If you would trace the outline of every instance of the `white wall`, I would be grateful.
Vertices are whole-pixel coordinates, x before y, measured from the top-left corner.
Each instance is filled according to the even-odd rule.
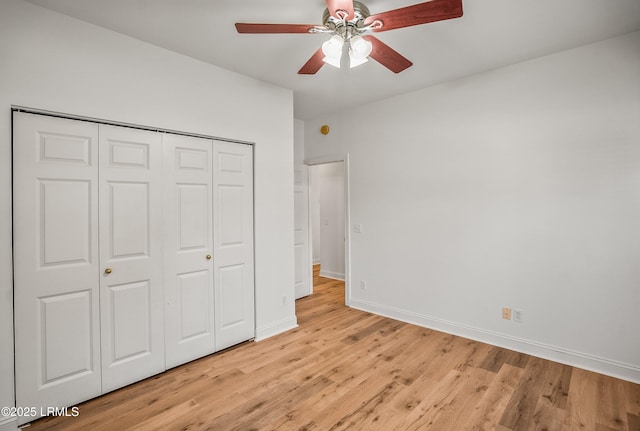
[[[640,382],[640,178],[640,32],[488,72],[306,122],[306,158],[350,153],[351,224],[363,224],[363,234],[352,233],[351,275],[354,285],[366,279],[367,290],[353,289],[352,304],[356,307]],[[524,310],[522,324],[500,319],[503,305]],[[317,132],[322,123],[331,126],[331,134],[325,137]]]
[[[316,200],[312,204],[312,223],[314,262],[318,260],[321,265],[320,274],[321,276],[345,280],[345,217],[344,174],[344,161],[311,166],[311,199]]]
[[[295,326],[293,256],[293,98],[291,91],[238,75],[50,11],[19,0],[0,2],[0,381],[0,406],[13,406],[13,358],[11,244],[11,104],[122,122],[255,142],[255,259],[257,336],[262,338]]]

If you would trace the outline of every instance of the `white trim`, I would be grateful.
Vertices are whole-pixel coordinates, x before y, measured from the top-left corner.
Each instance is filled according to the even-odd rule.
[[[8,418],[0,418],[0,431],[17,431],[19,430],[18,426],[17,417],[10,417]]]
[[[524,339],[496,332],[473,327],[396,308],[359,300],[352,300],[351,307],[401,321],[455,335],[557,362],[596,372],[640,384],[640,367],[634,365],[595,356],[551,345]]]
[[[350,204],[351,200],[350,189],[350,154],[346,152],[344,160],[344,173],[345,191],[344,195],[345,203],[345,212],[346,210],[345,219],[345,305],[350,306],[352,300],[351,295],[352,291],[351,286],[351,215]]]
[[[337,280],[344,281],[345,277],[345,274],[331,271],[326,271],[322,270],[322,266],[319,275],[322,277],[333,279]]]
[[[288,318],[275,322],[269,324],[256,329],[256,334],[255,341],[261,341],[265,339],[279,334],[298,327],[297,319],[295,316]]]
[[[335,154],[315,157],[304,159],[303,163],[306,165],[311,166],[339,162],[344,162],[348,157],[348,153],[344,154]]]
[[[305,174],[306,178],[307,214],[306,222],[307,224],[307,263],[309,264],[308,271],[308,281],[309,285],[307,291],[310,296],[314,293],[314,274],[313,267],[315,264],[313,257],[313,240],[312,236],[311,213],[311,200],[310,177],[309,166],[304,165],[306,170]]]
[[[254,146],[256,143],[239,140],[181,131],[156,127],[109,120],[93,117],[84,116],[53,111],[33,108],[16,105],[11,105],[12,112],[22,112],[46,116],[53,117],[110,125],[135,129],[145,130],[162,133],[169,133],[179,135],[202,138],[234,143],[250,145]]]

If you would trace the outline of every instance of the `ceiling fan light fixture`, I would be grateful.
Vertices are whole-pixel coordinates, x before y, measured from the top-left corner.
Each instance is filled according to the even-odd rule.
[[[350,61],[350,68],[353,68],[363,64],[367,62],[369,58],[363,57],[365,58],[360,58],[350,51],[349,53]]]
[[[344,41],[342,37],[338,35],[333,35],[329,40],[325,41],[322,45],[322,51],[325,56],[323,59],[324,62],[338,68],[340,67],[340,59],[341,59]]]
[[[340,58],[337,58],[325,57],[321,60],[326,63],[337,68],[340,68],[341,66]]]
[[[340,67],[343,51],[348,47],[351,68],[364,63],[369,56],[394,73],[398,73],[414,65],[411,61],[372,35],[361,37],[368,32],[380,32],[463,17],[463,0],[431,0],[374,14],[359,0],[325,0],[327,7],[324,11],[321,25],[305,24],[236,23],[237,33],[270,34],[298,33],[303,34],[332,34],[332,38],[321,45],[297,73],[303,75],[312,75],[318,72],[325,63]]]
[[[365,59],[371,54],[372,50],[372,43],[358,35],[351,38],[350,43],[350,53],[352,58],[359,59]]]

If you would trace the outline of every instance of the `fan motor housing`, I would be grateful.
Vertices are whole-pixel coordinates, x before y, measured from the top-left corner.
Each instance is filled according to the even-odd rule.
[[[366,18],[370,16],[369,9],[362,3],[357,1],[353,1],[354,13],[354,18],[351,20],[346,22],[346,25],[358,28],[362,27]],[[341,32],[340,27],[345,27],[345,22],[331,15],[328,9],[325,9],[322,20],[324,26],[339,33]],[[346,32],[346,29],[342,30]]]

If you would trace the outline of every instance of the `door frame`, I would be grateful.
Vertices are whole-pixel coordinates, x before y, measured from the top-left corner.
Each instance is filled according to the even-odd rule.
[[[313,166],[339,162],[343,162],[344,176],[344,186],[345,212],[344,216],[345,224],[344,228],[345,240],[345,305],[350,307],[351,305],[351,250],[351,215],[350,203],[351,199],[350,190],[350,155],[348,152],[343,154],[333,154],[316,157],[307,158],[302,162],[308,166]],[[313,259],[310,259],[310,265],[313,266]],[[312,249],[312,244],[310,244],[310,254]],[[312,292],[313,290],[313,281],[312,283]]]

